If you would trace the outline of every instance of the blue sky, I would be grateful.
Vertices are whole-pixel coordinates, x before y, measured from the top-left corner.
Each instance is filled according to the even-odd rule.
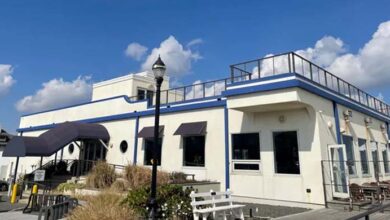
[[[367,67],[378,65],[390,57],[390,49],[377,52],[380,48],[387,48],[390,44],[390,23],[385,24],[390,18],[390,1],[308,1],[181,1],[98,1],[2,1],[0,5],[0,124],[12,133],[18,127],[20,114],[86,100],[90,94],[91,83],[141,70],[153,56],[153,50],[177,50],[178,57],[172,58],[173,61],[183,62],[182,68],[174,71],[176,84],[189,84],[199,79],[204,80],[227,77],[229,73],[229,65],[234,63],[281,52],[301,50],[302,53],[319,62],[323,61],[324,54],[333,61],[325,64],[335,71],[344,70],[352,63],[363,67],[355,72],[339,73],[346,78],[354,78],[355,83],[376,95],[381,92],[385,99],[390,95],[390,89],[386,88],[385,83],[390,82],[390,65],[379,66],[372,78],[381,80],[368,83]],[[127,47],[132,43],[141,46],[131,51],[126,54]],[[361,61],[368,56],[372,57],[368,63]],[[374,32],[378,38],[373,40]],[[3,76],[3,92],[1,89]]]

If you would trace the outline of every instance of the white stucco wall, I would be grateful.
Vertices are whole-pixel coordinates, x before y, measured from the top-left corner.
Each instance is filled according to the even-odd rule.
[[[224,188],[225,178],[224,172],[225,168],[224,122],[224,112],[223,108],[212,108],[203,110],[183,112],[179,113],[165,114],[160,117],[160,125],[164,125],[164,134],[163,139],[161,165],[160,169],[168,171],[181,171],[190,174],[195,174],[195,178],[199,180],[209,180],[221,182],[221,187]],[[194,122],[198,122],[201,121],[207,121],[207,131],[205,141],[205,167],[187,167],[183,166],[183,148],[182,137],[179,135],[173,135],[176,130],[182,123]],[[139,138],[138,145],[138,151],[137,164],[142,165],[144,164],[144,142],[143,138]],[[140,119],[139,127],[140,131],[143,127],[154,126],[154,116],[144,117]]]
[[[228,97],[227,104],[229,118],[229,160],[230,187],[236,196],[243,198],[260,199],[264,202],[292,202],[298,204],[307,204],[320,205],[324,204],[323,179],[322,175],[321,160],[328,160],[328,145],[337,143],[336,134],[336,126],[333,109],[333,102],[298,88],[291,88],[278,90]],[[160,125],[164,125],[164,132],[162,150],[162,164],[159,169],[167,171],[181,171],[186,173],[195,174],[196,179],[217,181],[221,183],[221,189],[225,189],[225,140],[224,107],[219,107],[162,114],[160,120]],[[128,103],[124,98],[119,98],[23,117],[21,119],[21,128],[107,116],[147,110],[147,102]],[[133,162],[134,150],[136,117],[123,120],[119,120],[100,123],[108,129],[111,137],[106,158],[108,163],[123,165]],[[183,155],[182,138],[173,134],[181,123],[207,121],[207,128],[205,154],[205,167],[183,167]],[[260,132],[260,158],[260,172],[232,171],[231,134],[245,132]],[[300,175],[275,174],[275,170],[272,131],[298,131],[300,170]],[[364,123],[365,114],[353,110],[353,116],[346,127],[344,122],[343,111],[349,109],[344,106],[338,105],[340,125],[347,134],[353,136],[356,143],[358,137],[383,143],[387,141],[380,128],[381,121],[374,119],[372,124],[368,130]],[[20,160],[19,172],[31,172],[31,164],[37,164],[40,158],[27,157]],[[144,165],[144,142],[143,138],[138,138],[137,153],[137,165]],[[154,115],[140,117],[138,131],[145,127],[154,125]],[[357,164],[358,175],[351,181],[360,183],[373,180],[372,176],[367,178],[360,175],[361,169]],[[66,147],[64,151],[64,159],[76,159],[79,154],[77,146],[74,153],[70,156]],[[120,152],[119,144],[124,140],[128,141],[128,149],[126,153]],[[24,132],[24,136],[37,136],[44,131]],[[355,159],[360,158],[357,143],[354,147]],[[332,196],[330,187],[327,185],[328,198]],[[284,123],[279,120],[280,116],[285,118]],[[54,157],[44,158],[44,163]],[[371,163],[370,168],[371,175],[374,169]],[[331,178],[326,171],[325,179]],[[101,93],[109,93],[109,89],[105,90]],[[367,157],[372,160],[370,152]],[[382,178],[388,178],[383,173]],[[382,159],[381,153],[378,160]],[[97,97],[103,97],[96,93]],[[312,190],[308,194],[307,189]]]

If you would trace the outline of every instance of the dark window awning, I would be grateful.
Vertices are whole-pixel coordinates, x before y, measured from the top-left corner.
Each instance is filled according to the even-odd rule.
[[[206,132],[207,121],[203,121],[201,122],[183,123],[181,124],[175,132],[174,135],[181,135],[185,136],[194,135],[204,135]]]
[[[149,126],[151,127],[146,127],[142,128],[142,130],[138,133],[138,137],[141,138],[153,138],[154,136],[154,126]],[[162,137],[163,136],[164,126],[159,126],[159,137]]]
[[[35,156],[49,156],[53,154],[71,142],[89,139],[100,139],[103,141],[109,141],[110,137],[108,132],[106,128],[99,124],[91,124],[76,122],[66,122],[57,125],[53,128],[36,137],[19,136],[15,136],[8,142],[2,156],[14,157]]]

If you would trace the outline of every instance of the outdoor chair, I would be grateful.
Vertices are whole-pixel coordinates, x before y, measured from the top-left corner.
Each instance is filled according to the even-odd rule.
[[[357,202],[366,200],[366,198],[361,186],[357,184],[353,183],[351,183],[349,188],[350,188],[351,197],[352,201]]]

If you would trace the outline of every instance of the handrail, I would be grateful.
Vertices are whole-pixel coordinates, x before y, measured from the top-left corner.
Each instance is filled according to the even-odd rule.
[[[384,209],[390,207],[390,202],[385,202],[369,210],[362,213],[356,215],[352,217],[347,218],[346,220],[358,220],[362,218],[365,218],[365,220],[369,220],[369,215],[370,215],[379,211],[383,213]]]
[[[265,78],[269,75],[276,75],[286,73],[292,73],[300,75],[318,85],[326,88],[367,107],[387,116],[390,116],[390,105],[382,101],[359,88],[336,76],[320,66],[309,61],[309,60],[294,52],[290,52],[261,58],[236,64],[230,66],[231,70],[232,80],[236,77],[235,74],[239,74],[240,80],[245,81],[251,80],[255,77],[260,78]],[[275,60],[277,59],[283,59],[281,60]]]

